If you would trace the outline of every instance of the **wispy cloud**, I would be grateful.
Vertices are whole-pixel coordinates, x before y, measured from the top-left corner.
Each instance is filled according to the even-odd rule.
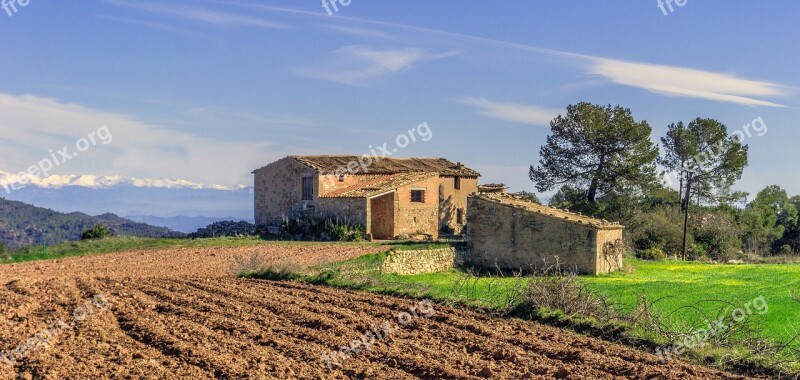
[[[332,52],[324,61],[325,63],[312,68],[304,68],[296,71],[300,74],[308,77],[356,86],[363,85],[376,78],[409,69],[415,64],[425,61],[437,60],[456,55],[458,52],[435,53],[419,48],[386,49],[382,50],[375,49],[364,46],[346,46]]]
[[[537,106],[512,103],[501,103],[482,98],[467,97],[458,100],[458,102],[472,106],[476,108],[479,114],[496,119],[538,126],[549,126],[549,122],[559,114],[559,110],[545,108]]]
[[[269,141],[227,141],[172,129],[166,126],[143,122],[126,115],[94,109],[78,104],[64,103],[54,99],[26,95],[22,96],[0,93],[0,127],[3,131],[3,137],[0,141],[0,161],[3,171],[17,173],[51,155],[50,149],[57,150],[65,146],[74,147],[77,139],[106,124],[113,137],[111,143],[93,148],[52,171],[56,175],[76,173],[112,176],[117,175],[140,178],[180,178],[199,183],[217,183],[225,185],[249,184],[252,180],[249,173],[253,169],[290,153],[283,148],[273,146]]]
[[[335,22],[340,23],[345,22],[351,25],[366,25],[404,32],[395,34],[409,38],[419,40],[419,36],[423,36],[424,40],[432,44],[436,41],[463,49],[468,46],[491,47],[495,49],[507,49],[554,57],[566,60],[585,73],[599,76],[612,83],[642,89],[665,96],[691,98],[753,106],[785,107],[785,106],[763,98],[786,96],[785,87],[772,82],[747,79],[728,73],[699,70],[699,69],[642,62],[633,62],[534,46],[515,42],[488,38],[405,24],[367,19],[349,16],[337,15]],[[271,7],[264,7],[263,10],[319,19],[324,19],[319,12],[311,12],[294,9]],[[485,49],[475,49],[476,53]]]
[[[754,97],[784,96],[785,92],[781,86],[769,82],[744,79],[730,74],[724,74],[679,67],[597,58],[592,58],[588,69],[589,73],[599,75],[617,84],[639,88],[656,93],[669,96],[696,98],[755,106],[786,107],[782,105]]]
[[[201,33],[196,33],[185,29],[166,24],[151,21],[127,18],[101,14],[94,14],[93,16],[98,18],[134,25],[141,26],[149,28],[174,33],[188,35],[188,36],[199,37],[210,40],[216,40]]]
[[[105,0],[107,3],[137,9],[151,13],[182,18],[198,22],[202,22],[219,26],[245,26],[267,28],[284,28],[288,26],[266,19],[241,14],[194,7],[166,5],[162,3],[146,2],[132,2],[120,0]]]
[[[350,35],[359,37],[381,39],[390,39],[388,40],[396,39],[396,36],[386,32],[375,29],[369,28],[352,27],[348,26],[334,25],[321,25],[322,28],[336,32]]]

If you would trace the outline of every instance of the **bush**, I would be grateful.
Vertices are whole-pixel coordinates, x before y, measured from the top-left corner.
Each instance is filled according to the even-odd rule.
[[[725,261],[736,258],[742,249],[742,241],[740,237],[741,231],[735,220],[734,216],[724,211],[718,210],[698,213],[693,229],[697,250],[712,259],[720,261]]]
[[[237,222],[233,221],[219,221],[211,224],[204,228],[199,229],[195,232],[189,235],[190,238],[204,238],[223,237],[246,236],[252,236],[256,235],[256,226],[246,221],[241,221]]]
[[[628,226],[628,237],[633,247],[637,252],[637,256],[642,255],[642,251],[650,251],[649,254],[655,254],[658,250],[662,259],[664,256],[681,255],[683,247],[683,217],[678,207],[666,206],[646,212],[638,213],[634,215]],[[688,236],[687,246],[693,246],[692,237]]]
[[[236,275],[241,277],[256,278],[280,281],[296,279],[302,277],[303,268],[299,265],[289,262],[282,262],[276,263],[260,253],[254,253],[249,256],[240,256],[238,255],[234,257],[233,272]]]
[[[636,257],[645,260],[649,260],[654,261],[663,260],[666,256],[664,252],[661,248],[656,247],[652,247],[642,250],[636,251]]]
[[[91,228],[83,232],[81,238],[83,240],[92,240],[103,239],[111,236],[111,232],[107,227],[102,224],[96,224]]]
[[[594,318],[603,321],[610,320],[611,309],[604,298],[588,289],[586,285],[579,281],[577,275],[570,273],[557,273],[553,275],[533,276],[523,292],[519,310],[526,312],[538,310],[562,311],[566,315],[575,315]]]
[[[366,238],[366,230],[364,226],[359,224],[352,224],[331,218],[327,218],[305,215],[295,219],[286,219],[282,222],[281,229],[281,234],[283,238],[293,240],[318,241],[364,241]]]

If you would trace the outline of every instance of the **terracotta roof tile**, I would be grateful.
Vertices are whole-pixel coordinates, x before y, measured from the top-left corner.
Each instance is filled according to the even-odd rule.
[[[371,164],[366,167],[366,172],[359,166],[355,174],[388,174],[422,172],[430,172],[445,176],[466,176],[477,177],[481,174],[474,170],[442,158],[397,158],[383,157],[378,159],[373,158]],[[288,156],[322,173],[333,174],[340,168],[346,168],[352,162],[359,162],[360,156],[352,155],[321,155],[317,156]]]
[[[328,192],[320,196],[320,198],[359,198],[370,197],[391,191],[395,189],[437,176],[437,173],[397,173],[399,174],[381,175],[360,182],[352,186]]]
[[[474,196],[491,202],[513,207],[519,208],[536,213],[576,223],[590,226],[599,229],[621,229],[625,227],[618,223],[609,222],[605,220],[593,218],[576,213],[538,204],[524,198],[510,194],[498,194],[487,193]]]

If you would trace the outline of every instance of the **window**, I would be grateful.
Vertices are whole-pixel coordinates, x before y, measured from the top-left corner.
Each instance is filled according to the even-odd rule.
[[[302,196],[304,201],[311,200],[313,200],[313,178],[308,177],[310,178],[303,178],[302,181]]]
[[[461,188],[461,178],[457,176],[455,177],[454,178],[454,188],[458,190],[459,189]]]
[[[423,190],[411,190],[411,202],[418,203],[424,203],[425,199],[425,191]]]
[[[344,182],[345,178],[344,174],[340,174],[338,178],[339,183],[340,182]]]
[[[462,208],[458,208],[456,214],[457,223],[460,224],[464,224],[464,209]]]

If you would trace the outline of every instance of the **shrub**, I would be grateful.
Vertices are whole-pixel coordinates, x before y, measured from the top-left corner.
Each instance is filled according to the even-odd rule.
[[[240,256],[238,255],[234,257],[233,272],[237,276],[281,281],[301,278],[303,270],[301,266],[293,263],[283,262],[276,264],[260,253],[254,253],[249,256]]]
[[[724,211],[718,210],[713,211],[706,211],[697,215],[693,230],[696,243],[699,252],[702,252],[710,258],[715,260],[726,261],[734,258],[742,251],[742,241],[740,237],[741,231],[735,220],[734,216]]]
[[[281,234],[283,238],[293,240],[326,241],[362,241],[366,239],[366,230],[364,226],[359,224],[352,224],[331,218],[327,218],[305,215],[298,218],[292,219],[286,219],[282,222],[281,229]]]
[[[206,227],[198,229],[197,231],[189,235],[190,238],[204,238],[223,237],[246,236],[252,236],[256,235],[256,226],[246,221],[220,221],[211,224]]]
[[[682,253],[683,243],[683,216],[678,208],[669,206],[659,207],[651,211],[639,213],[634,215],[628,226],[628,237],[633,247],[637,252],[637,256],[641,255],[643,251],[650,250],[651,254],[656,252],[654,249],[662,252],[660,256],[673,255],[678,255]],[[687,244],[691,247],[693,245],[691,236],[688,236]]]
[[[96,224],[91,228],[83,232],[81,238],[83,240],[90,240],[103,239],[111,236],[111,232],[107,227],[102,224]]]
[[[645,260],[650,260],[654,261],[663,260],[666,256],[664,252],[661,248],[655,247],[645,249],[636,251],[636,257]]]
[[[603,321],[609,320],[611,309],[604,298],[588,289],[586,285],[578,280],[577,275],[570,273],[557,273],[553,275],[534,276],[522,292],[520,307],[523,312],[538,310],[559,310],[569,316],[575,315],[594,318]]]

